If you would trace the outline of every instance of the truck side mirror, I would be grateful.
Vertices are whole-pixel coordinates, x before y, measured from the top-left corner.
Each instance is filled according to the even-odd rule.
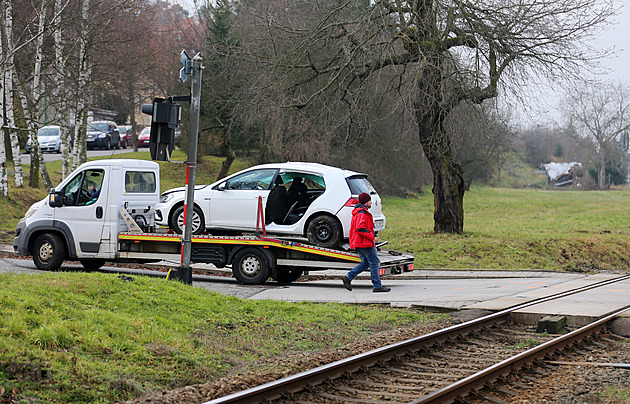
[[[49,206],[54,207],[59,207],[63,206],[63,195],[61,191],[56,191],[55,188],[51,188],[49,195]]]

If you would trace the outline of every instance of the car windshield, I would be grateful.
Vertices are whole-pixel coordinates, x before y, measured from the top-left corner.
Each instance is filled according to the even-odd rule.
[[[141,132],[141,134],[150,134],[150,129],[152,128],[148,127],[146,128],[144,128]]]
[[[59,128],[45,127],[38,130],[38,137],[57,136],[59,135]]]
[[[87,131],[90,132],[108,132],[110,126],[106,123],[90,123],[88,126]]]
[[[351,191],[352,195],[358,195],[361,193],[365,192],[369,194],[375,191],[373,187],[369,182],[365,176],[354,176],[346,179]]]

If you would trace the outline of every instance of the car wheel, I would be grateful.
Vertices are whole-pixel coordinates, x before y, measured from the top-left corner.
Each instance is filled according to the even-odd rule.
[[[112,145],[111,144],[111,140],[109,139],[108,138],[105,149],[107,150],[111,150]]]
[[[88,270],[97,270],[101,268],[105,263],[105,260],[101,259],[81,259],[83,260],[79,260],[79,261],[84,268]]]
[[[307,237],[310,243],[320,247],[329,248],[334,248],[338,246],[342,239],[342,228],[337,219],[329,215],[317,215],[313,220],[311,220],[307,228]]]
[[[281,284],[285,284],[293,282],[298,280],[302,275],[304,271],[297,267],[286,267],[284,268],[278,268],[277,275],[274,280]]]
[[[232,271],[234,276],[240,283],[252,285],[257,284],[264,284],[269,276],[269,263],[265,254],[257,248],[246,248],[237,253],[232,263]]]
[[[175,233],[179,234],[183,234],[184,224],[184,205],[181,205],[174,211],[169,222],[169,226]],[[199,208],[195,206],[193,211],[192,224],[192,233],[197,235],[202,234],[205,230],[205,222],[203,216],[203,214]]]
[[[59,269],[65,257],[65,244],[58,235],[45,233],[37,237],[33,245],[33,253],[32,253],[34,262],[38,269],[51,271]]]

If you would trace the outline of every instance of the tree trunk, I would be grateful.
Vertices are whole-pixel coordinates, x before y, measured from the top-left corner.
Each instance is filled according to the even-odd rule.
[[[448,143],[447,135],[442,133],[435,133],[429,128],[420,128],[420,138],[424,152],[429,162],[433,175],[434,213],[434,232],[439,233],[452,233],[461,234],[463,230],[464,213],[463,200],[465,189],[465,183],[461,166],[455,159]]]
[[[66,86],[66,82],[64,72],[64,61],[62,35],[62,25],[61,16],[63,8],[62,0],[55,0],[55,26],[54,33],[55,61],[56,71],[54,77],[55,83],[54,96],[59,101],[59,105],[57,113],[60,124],[61,145],[60,149],[62,156],[62,178],[66,178],[72,171],[72,163],[71,156],[72,144],[69,129],[71,126],[68,120],[67,99],[63,90]]]
[[[4,83],[5,85],[5,97],[6,123],[10,138],[14,164],[14,183],[16,187],[23,188],[23,171],[20,157],[20,153],[18,137],[16,131],[15,117],[13,108],[14,104],[14,87],[13,82],[15,66],[14,63],[14,50],[12,28],[13,17],[12,4],[12,0],[7,0],[5,3],[5,24],[4,29],[7,46],[6,62],[4,71],[5,77]]]
[[[91,76],[91,70],[89,58],[88,45],[89,26],[88,22],[89,14],[89,0],[82,0],[82,18],[80,38],[79,67],[78,98],[77,105],[75,129],[75,145],[73,155],[73,168],[77,168],[81,164],[87,161],[86,145],[86,135],[88,112],[88,91],[87,87]]]
[[[459,162],[455,159],[451,142],[443,126],[444,121],[450,110],[448,104],[444,104],[440,86],[443,81],[441,77],[440,61],[439,57],[424,69],[423,74],[418,83],[418,94],[414,102],[416,118],[419,129],[419,139],[430,165],[433,176],[434,212],[434,232],[439,233],[452,233],[461,234],[463,230],[464,215],[463,200],[466,187],[462,168]]]
[[[37,135],[39,127],[38,123],[40,110],[39,106],[42,95],[41,82],[44,38],[46,7],[46,0],[42,0],[39,18],[38,32],[36,41],[35,56],[35,63],[33,72],[32,93],[32,105],[28,105],[27,100],[24,98],[22,102],[25,107],[25,111],[28,111],[29,122],[29,126],[32,143],[31,148],[31,165],[30,169],[31,179],[31,183],[33,183],[33,178],[41,174],[43,184],[46,189],[50,189],[52,185],[39,145]]]
[[[5,141],[5,132],[4,128],[0,128],[0,196],[7,198],[8,196],[8,174],[6,158]],[[3,70],[0,75],[0,91],[4,91],[4,83],[5,75]],[[4,122],[3,108],[0,108],[0,123]],[[0,60],[4,60],[4,55],[3,50],[1,45],[0,47]],[[2,98],[2,92],[0,92],[0,101]]]
[[[235,151],[231,148],[231,143],[230,130],[224,127],[223,131],[224,133],[223,140],[224,144],[222,148],[224,149],[226,158],[223,162],[220,170],[217,177],[216,181],[217,181],[227,176],[232,163],[236,157]]]
[[[600,166],[598,176],[598,186],[600,190],[606,189],[606,159],[605,154],[603,150],[603,145],[600,145],[600,151],[599,155],[600,159]]]

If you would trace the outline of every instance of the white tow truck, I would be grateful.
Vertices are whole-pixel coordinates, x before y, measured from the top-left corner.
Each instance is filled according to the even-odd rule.
[[[107,262],[145,263],[163,261],[181,262],[182,240],[180,235],[161,232],[155,226],[154,213],[160,194],[159,164],[151,161],[127,159],[90,161],[82,165],[50,192],[48,197],[32,205],[17,226],[13,246],[16,253],[25,256],[32,256],[35,264],[40,270],[57,270],[65,260],[78,260],[88,270],[98,269]],[[333,269],[350,269],[361,260],[356,252],[329,249],[306,244],[299,239],[271,238],[258,234],[233,237],[202,235],[192,237],[191,263],[211,263],[218,267],[231,266],[234,277],[243,284],[262,284],[270,278],[283,283],[295,281],[306,271]],[[382,275],[398,274],[413,270],[414,255],[392,250],[379,251]]]

